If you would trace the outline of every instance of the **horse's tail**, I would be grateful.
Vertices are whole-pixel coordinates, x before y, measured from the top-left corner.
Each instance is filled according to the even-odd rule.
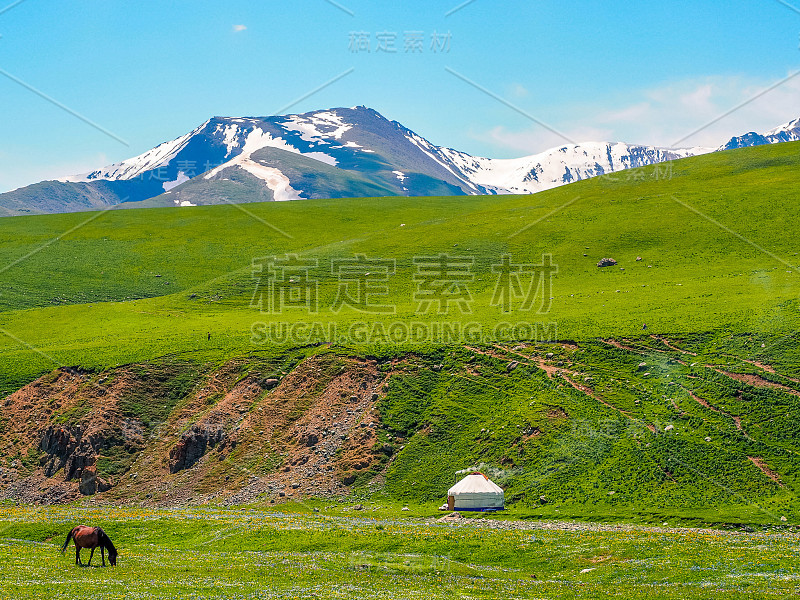
[[[70,541],[73,539],[73,536],[75,529],[74,527],[68,534],[66,540],[61,549],[61,553],[63,554],[66,550],[68,546]]]

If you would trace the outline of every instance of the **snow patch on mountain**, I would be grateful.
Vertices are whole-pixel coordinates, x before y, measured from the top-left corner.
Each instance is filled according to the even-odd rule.
[[[300,155],[334,166],[337,164],[336,159],[324,153],[318,152],[308,152],[304,153],[286,142],[283,138],[275,137],[270,133],[265,131],[259,127],[257,127],[248,133],[241,147],[240,153],[231,160],[211,170],[204,175],[204,179],[211,179],[224,169],[237,166],[241,167],[244,162],[250,160],[251,155],[258,150],[269,147],[291,152]]]
[[[165,192],[168,192],[172,189],[192,179],[186,175],[183,171],[179,171],[176,180],[168,182],[164,182],[163,185]]]
[[[725,150],[764,145],[796,141],[800,141],[800,119],[795,119],[785,124],[772,129],[763,134],[759,134],[755,132],[749,132],[741,136],[736,136],[732,138],[725,144],[721,146],[718,150]]]
[[[79,183],[99,180],[127,180],[132,179],[144,173],[166,165],[183,149],[192,137],[206,126],[210,121],[206,121],[205,123],[191,132],[169,142],[165,142],[146,152],[137,156],[92,172],[61,178],[57,181]]]
[[[264,166],[248,158],[241,161],[238,166],[258,178],[264,181],[269,189],[273,192],[273,197],[275,201],[286,201],[302,199],[298,191],[292,188],[290,180],[281,171],[276,168]]]
[[[301,115],[291,115],[281,124],[286,130],[298,132],[303,140],[310,143],[327,144],[329,139],[339,140],[346,132],[352,129],[352,125],[345,123],[341,116],[332,111],[324,111],[307,116]]]
[[[221,124],[217,126],[216,132],[222,132],[223,138],[222,143],[225,145],[227,150],[226,157],[230,156],[234,149],[239,147],[238,138],[240,134],[240,128],[238,125],[230,124],[224,126]],[[239,121],[238,119],[234,121]]]
[[[442,148],[433,145],[425,139],[409,130],[405,137],[420,149],[425,154],[448,171],[457,178],[465,183],[474,190],[478,190],[472,179],[458,174],[454,169],[452,164],[448,164],[449,161],[443,161],[435,154],[441,154]]]
[[[796,141],[800,140],[800,118],[792,121],[784,125],[775,128],[765,133],[764,136],[772,142],[770,143],[779,143],[783,142]]]
[[[239,168],[262,180],[273,193],[274,200],[279,201],[297,200],[301,199],[300,192],[292,188],[290,180],[279,169],[261,164],[251,159],[252,154],[258,150],[268,147],[276,148],[292,152],[297,154],[301,154],[299,150],[289,145],[282,138],[275,138],[269,133],[264,131],[260,128],[254,128],[247,136],[241,149],[241,153],[231,160],[211,170],[203,178],[207,180],[213,178],[226,169]],[[322,153],[309,153],[305,156],[317,155]]]

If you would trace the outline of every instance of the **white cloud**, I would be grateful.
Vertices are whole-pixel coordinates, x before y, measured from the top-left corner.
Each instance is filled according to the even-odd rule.
[[[238,24],[233,26],[233,31],[235,32],[239,32],[244,31],[248,28],[246,26],[241,24]]]
[[[510,89],[510,95],[516,98],[523,98],[529,96],[529,90],[523,85],[519,83],[515,83],[510,86],[509,91]]]
[[[113,162],[105,154],[101,153],[80,158],[75,160],[48,164],[16,164],[8,170],[0,168],[0,193],[12,190],[42,181],[53,180],[66,176],[89,172],[107,165]]]
[[[680,145],[696,145],[716,147],[728,141],[731,137],[752,131],[763,132],[800,116],[800,79],[791,79],[758,98],[754,97],[781,81],[758,80],[739,77],[711,77],[703,80],[691,80],[662,86],[643,93],[647,107],[632,119],[612,112],[596,115],[597,123],[609,127],[627,137],[635,135],[638,141],[650,144],[668,146],[680,141]]]
[[[789,80],[754,100],[754,96],[781,81],[729,76],[717,76],[669,83],[628,93],[624,104],[565,107],[563,113],[576,115],[570,123],[548,123],[574,141],[620,141],[660,146],[697,146],[718,147],[734,136],[754,131],[761,133],[800,117],[800,77]],[[537,125],[513,132],[501,125],[482,132],[476,137],[500,149],[528,154],[536,153],[566,143],[563,138]],[[528,109],[534,116],[538,116],[535,110]],[[738,106],[737,110],[722,116]]]
[[[612,129],[586,128],[567,130],[560,130],[561,135],[539,127],[517,131],[510,130],[503,126],[498,126],[480,136],[494,145],[514,151],[516,156],[533,154],[565,144],[569,144],[571,140],[576,142],[601,141],[610,141],[614,139]]]

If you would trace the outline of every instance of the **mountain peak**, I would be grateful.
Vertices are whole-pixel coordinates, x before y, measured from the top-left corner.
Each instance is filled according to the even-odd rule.
[[[254,117],[215,116],[182,137],[163,143],[135,157],[87,173],[0,194],[0,210],[10,214],[83,210],[121,203],[148,200],[151,205],[178,206],[235,201],[239,202],[365,196],[400,196],[533,193],[588,178],[709,152],[707,148],[663,148],[614,142],[593,142],[563,145],[532,156],[505,160],[477,157],[450,148],[438,146],[398,122],[390,120],[370,107],[360,105],[348,108],[338,107],[295,114]],[[732,139],[720,150],[800,140],[800,118],[763,134],[752,132]]]

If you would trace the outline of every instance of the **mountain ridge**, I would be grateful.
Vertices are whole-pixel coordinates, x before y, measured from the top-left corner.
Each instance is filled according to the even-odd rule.
[[[670,148],[613,142],[590,142],[562,145],[537,154],[514,159],[496,159],[473,156],[455,149],[436,145],[399,123],[364,105],[273,117],[212,117],[185,135],[162,143],[140,155],[89,172],[38,183],[0,194],[0,215],[73,212],[117,206],[189,206],[227,202],[277,201],[366,196],[411,196],[534,193],[584,179],[716,151],[712,148]],[[800,139],[800,118],[762,134],[751,132],[731,139],[717,151]]]

